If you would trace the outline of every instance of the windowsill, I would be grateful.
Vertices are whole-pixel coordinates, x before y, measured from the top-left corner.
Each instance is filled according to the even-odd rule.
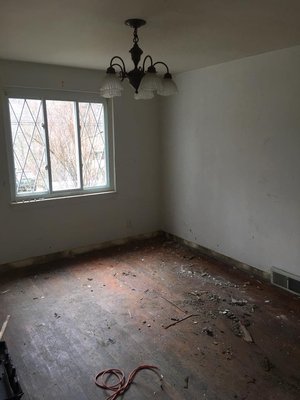
[[[76,201],[80,199],[87,199],[93,197],[98,196],[102,197],[106,199],[113,197],[117,194],[117,190],[110,190],[108,191],[103,192],[85,193],[81,194],[67,195],[56,197],[41,198],[26,200],[27,199],[16,201],[12,201],[10,204],[11,207],[26,207],[30,207],[34,205],[51,205],[57,202],[57,201],[61,202],[68,201]]]

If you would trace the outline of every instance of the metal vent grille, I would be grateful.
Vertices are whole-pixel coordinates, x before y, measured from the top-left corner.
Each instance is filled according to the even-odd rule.
[[[289,278],[288,285],[289,290],[290,290],[300,295],[300,281],[294,280],[296,279]]]
[[[295,276],[284,271],[273,268],[272,269],[271,278],[271,282],[275,285],[294,293],[300,295],[300,277]]]
[[[288,289],[288,278],[285,276],[276,272],[273,272],[273,280],[272,278],[273,284],[274,284],[282,287]]]

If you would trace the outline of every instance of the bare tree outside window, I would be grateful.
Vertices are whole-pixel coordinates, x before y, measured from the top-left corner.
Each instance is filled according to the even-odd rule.
[[[83,103],[79,103],[79,112],[81,124],[81,143],[83,167],[83,177],[84,187],[89,187],[105,185],[106,183],[106,170],[105,147],[104,125],[103,110],[102,104]]]
[[[9,102],[12,142],[14,158],[16,191],[17,195],[32,193],[46,193],[50,191],[50,179],[52,184],[52,192],[91,189],[107,185],[107,173],[106,146],[104,108],[102,103],[81,102],[54,100],[44,100],[10,98]]]
[[[32,192],[41,192],[48,191],[48,179],[45,168],[47,164],[46,155],[46,151],[45,136],[43,126],[44,121],[42,104],[41,100],[10,99],[10,110],[11,130],[14,155],[16,186],[17,193]]]
[[[80,187],[79,176],[79,161],[77,153],[77,146],[76,111],[73,102],[65,101],[61,101],[47,100],[46,102],[49,142],[50,155],[51,165],[53,190],[71,189]]]

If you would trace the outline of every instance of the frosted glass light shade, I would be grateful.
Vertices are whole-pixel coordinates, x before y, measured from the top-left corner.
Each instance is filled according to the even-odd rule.
[[[144,90],[139,90],[139,92],[134,94],[134,98],[137,100],[143,100],[152,99],[154,96],[154,92],[149,90],[143,91]]]
[[[158,73],[152,72],[147,72],[142,79],[139,87],[139,91],[148,91],[155,92],[161,89],[162,85],[161,79],[159,75],[156,74]]]
[[[121,95],[123,88],[121,83],[119,79],[116,75],[115,73],[107,73],[106,76],[103,81],[100,90],[100,94],[101,96],[106,98],[110,98],[118,96],[122,96]]]
[[[176,84],[171,77],[167,76],[165,76],[162,80],[162,84],[160,89],[156,92],[160,95],[163,96],[169,96],[177,93],[178,91],[177,85]]]

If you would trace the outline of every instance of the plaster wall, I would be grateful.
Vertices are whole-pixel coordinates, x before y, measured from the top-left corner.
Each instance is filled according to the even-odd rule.
[[[152,232],[159,229],[159,193],[158,189],[159,171],[159,153],[158,104],[155,100],[150,102],[134,101],[131,89],[127,86],[124,95],[114,101],[114,120],[116,183],[117,192],[113,194],[102,194],[90,196],[47,201],[40,201],[35,203],[12,205],[11,201],[3,119],[3,107],[0,108],[0,264],[84,246],[96,245],[100,243]],[[10,61],[0,61],[0,80],[2,88],[6,86],[23,86],[61,90],[63,80],[64,90],[87,91],[96,92],[104,75],[98,71]]]
[[[298,46],[180,74],[176,78],[180,90],[178,95],[162,101],[161,126],[163,137],[163,230],[265,271],[269,271],[272,266],[300,275],[300,117],[300,46]]]

